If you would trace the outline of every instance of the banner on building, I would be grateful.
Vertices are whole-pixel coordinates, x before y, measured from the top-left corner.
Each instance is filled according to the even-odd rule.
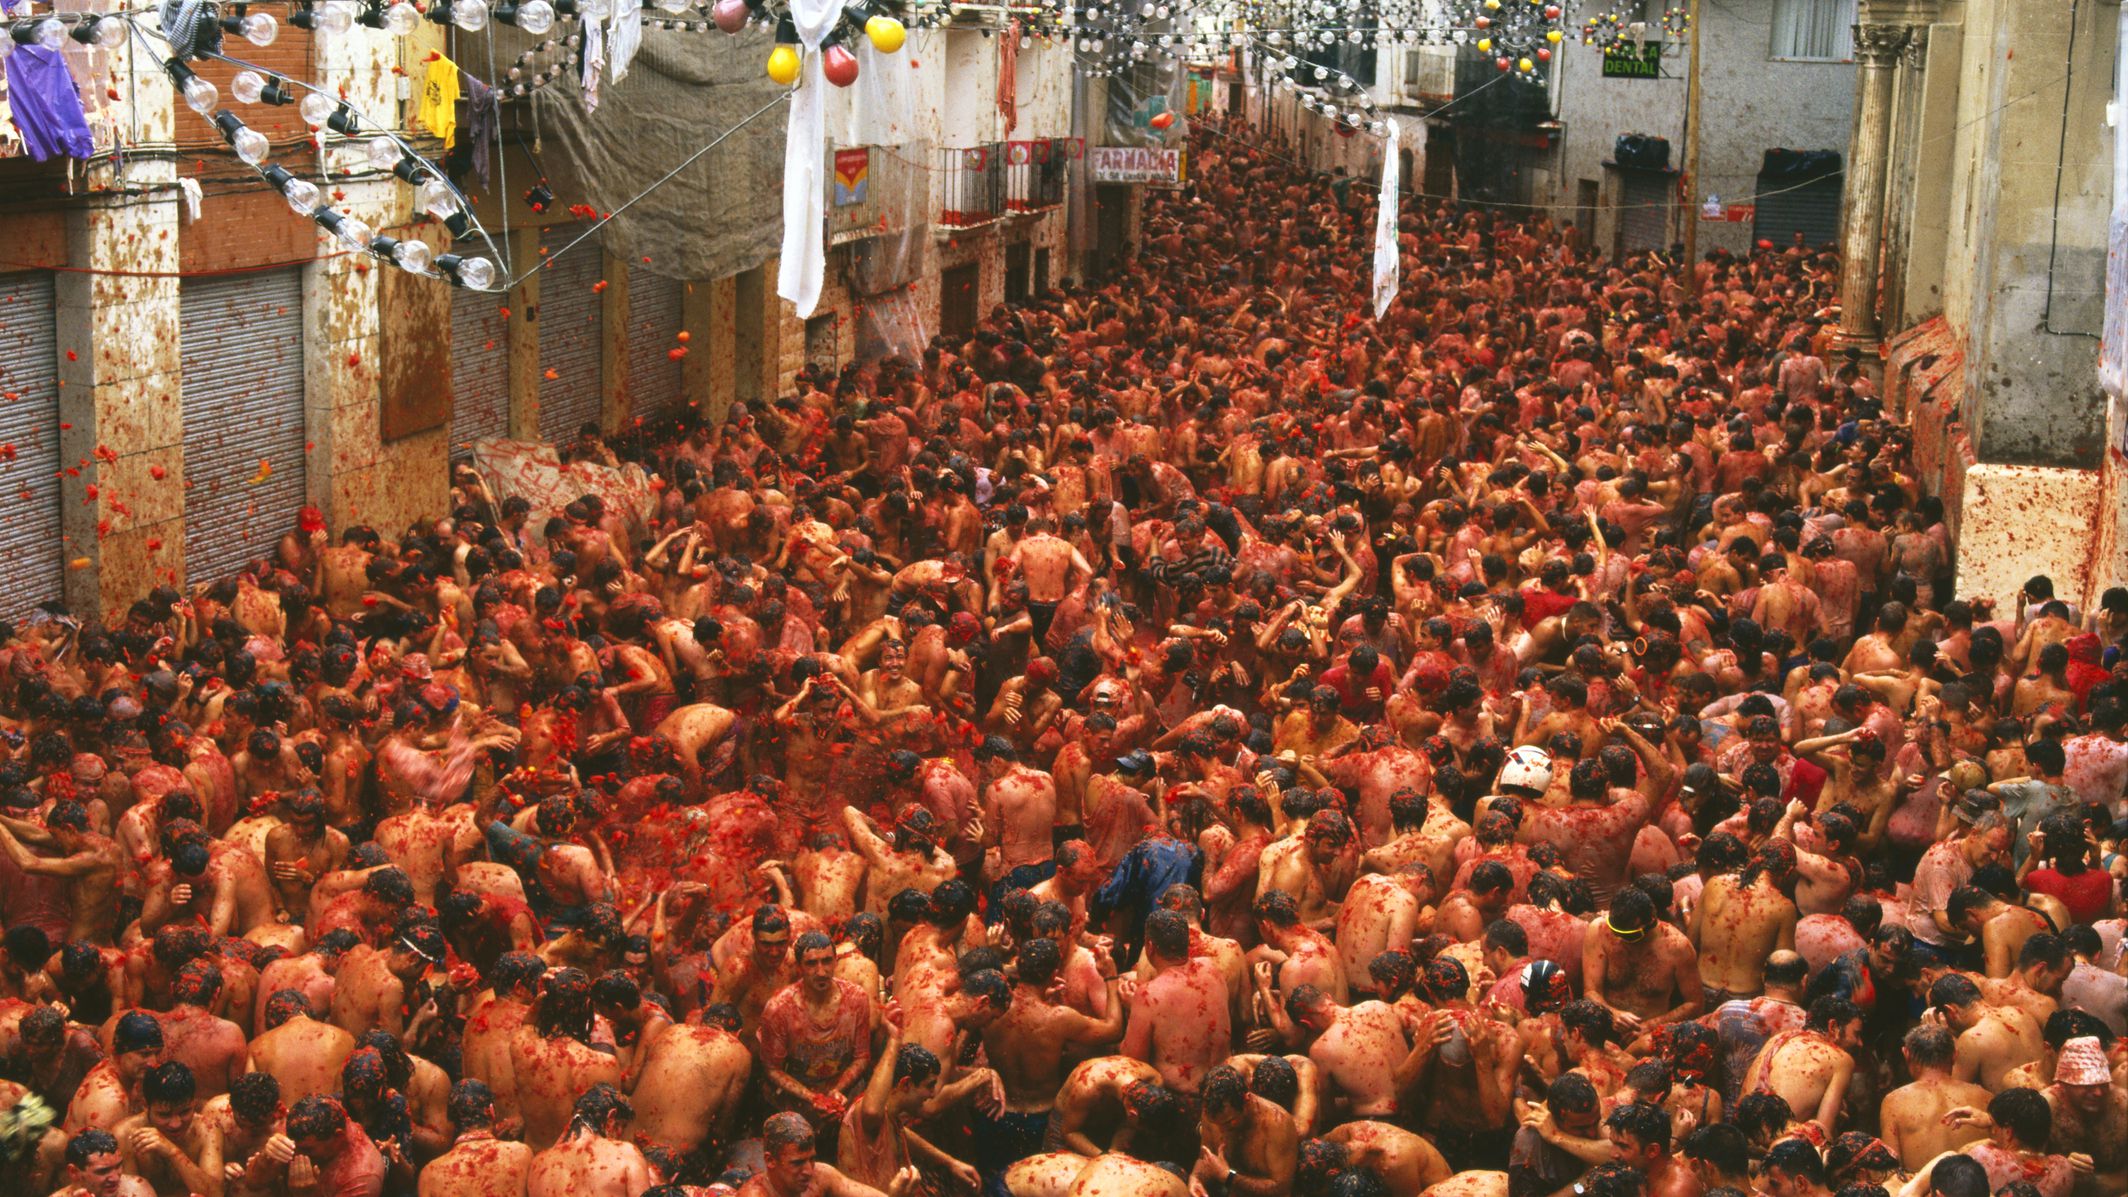
[[[1158,186],[1177,187],[1184,182],[1184,153],[1181,148],[1139,147],[1120,146],[1116,147],[1092,147],[1088,151],[1093,180],[1097,183],[1144,183]]]
[[[865,148],[836,149],[833,159],[833,204],[839,208],[866,203],[869,177],[869,150]]]

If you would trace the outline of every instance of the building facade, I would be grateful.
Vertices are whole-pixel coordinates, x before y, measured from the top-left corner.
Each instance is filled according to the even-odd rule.
[[[524,205],[525,157],[540,134],[507,105],[497,146],[517,176],[475,200],[484,227],[501,230],[504,277],[525,276],[504,295],[454,288],[348,251],[238,163],[213,127],[178,101],[159,60],[137,37],[110,49],[70,41],[65,54],[96,138],[97,157],[80,163],[0,156],[0,493],[10,496],[0,544],[15,566],[0,583],[0,613],[17,619],[42,602],[109,616],[157,584],[207,583],[268,552],[308,504],[338,527],[364,522],[387,530],[446,513],[449,460],[481,436],[564,440],[589,421],[612,433],[690,408],[716,419],[735,400],[762,402],[788,392],[799,369],[917,348],[936,331],[964,328],[993,305],[1077,272],[1065,212],[1077,159],[1070,52],[1032,40],[1018,49],[1013,127],[998,104],[1005,10],[912,33],[896,64],[915,81],[893,146],[849,142],[863,124],[843,114],[830,152],[868,150],[870,193],[901,196],[894,229],[844,220],[831,246],[823,298],[809,321],[776,296],[776,240],[762,237],[751,260],[717,278],[674,277],[662,256],[607,242],[567,184],[571,164],[549,149],[555,199],[537,214]],[[403,39],[360,26],[337,36],[283,22],[280,38],[254,59],[274,74],[324,84],[434,158],[444,145],[416,120],[422,68],[432,52],[483,62],[469,36],[430,25]],[[317,183],[335,208],[392,237],[425,239],[438,252],[467,248],[415,210],[412,187],[365,166],[363,137],[312,136],[295,107],[230,106],[271,141],[271,160]],[[696,31],[646,34],[759,62],[769,39]],[[741,198],[780,223],[780,178],[767,178]],[[897,236],[899,271],[868,270],[889,233]],[[200,64],[227,104],[234,67]],[[861,87],[833,99],[852,106]]]
[[[2128,296],[2120,275],[2119,82],[2122,9],[2085,0],[1863,0],[1856,37],[1860,79],[1847,185],[1842,321],[1844,339],[1884,365],[1886,398],[1912,416],[1922,485],[1943,497],[1959,549],[1957,592],[2010,603],[2028,577],[2045,573],[2064,597],[2087,602],[2128,579],[2121,470],[2124,448],[2119,313]],[[2102,373],[2102,349],[2116,365]]]

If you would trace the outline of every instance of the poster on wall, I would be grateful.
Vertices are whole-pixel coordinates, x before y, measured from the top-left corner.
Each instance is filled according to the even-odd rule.
[[[867,197],[870,153],[868,148],[844,148],[835,151],[833,159],[833,204],[839,208],[865,204]]]

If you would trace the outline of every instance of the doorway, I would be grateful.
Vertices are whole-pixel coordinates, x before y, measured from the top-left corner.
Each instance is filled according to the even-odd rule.
[[[972,262],[967,264],[942,270],[940,274],[940,332],[953,337],[964,338],[973,334],[979,319],[980,263]]]
[[[1585,251],[1596,244],[1596,224],[1600,193],[1599,184],[1594,180],[1580,178],[1577,183],[1576,217],[1577,245]]]

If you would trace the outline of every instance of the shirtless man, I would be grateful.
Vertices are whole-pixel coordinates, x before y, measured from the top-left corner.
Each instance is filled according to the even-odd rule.
[[[1434,874],[1424,863],[1412,862],[1393,875],[1366,873],[1354,881],[1339,912],[1334,941],[1348,986],[1372,992],[1367,967],[1384,950],[1406,948],[1415,937],[1434,892]]]
[[[1116,978],[1113,958],[1107,951],[1094,954],[1106,987],[1106,1017],[1094,1018],[1050,999],[1064,958],[1057,940],[1037,937],[1019,946],[1015,984],[1009,1008],[980,1031],[986,1054],[1004,1089],[1004,1110],[997,1117],[985,1119],[981,1129],[985,1170],[996,1172],[1041,1150],[1064,1079],[1066,1053],[1116,1042],[1122,1033],[1124,1011],[1135,999],[1135,983],[1127,987]]]
[[[524,1125],[523,1142],[542,1148],[553,1145],[567,1133],[574,1135],[572,1112],[577,1098],[601,1083],[618,1087],[623,1077],[618,1059],[591,1046],[593,1023],[589,979],[579,970],[564,968],[545,976],[531,1024],[518,1027],[509,1044],[511,1072]]]
[[[737,1190],[737,1197],[909,1197],[917,1188],[921,1173],[913,1166],[901,1168],[885,1191],[855,1181],[832,1166],[817,1161],[814,1127],[800,1114],[785,1112],[770,1116],[763,1125],[761,1139],[765,1167]],[[531,1197],[562,1197],[563,1189],[548,1196],[534,1192]]]
[[[841,814],[853,848],[867,861],[867,880],[863,912],[884,916],[889,899],[908,888],[928,892],[957,872],[952,856],[936,844],[943,830],[927,808],[911,807],[899,814],[894,829],[883,836],[861,810],[846,806]]]
[[[671,1025],[640,1049],[640,1060],[629,1081],[630,1095],[636,1109],[636,1130],[644,1139],[684,1155],[729,1142],[735,1128],[741,1098],[754,1071],[754,1058],[739,1038],[718,1026],[689,1023]]]
[[[1923,1018],[1957,1034],[1953,1075],[1958,1081],[1976,1083],[1993,1094],[2006,1087],[2006,1074],[2039,1058],[2044,1047],[2040,1026],[2028,1013],[2014,1006],[1987,1004],[1975,982],[1962,974],[1952,973],[1939,977],[1929,988],[1930,1009]]]
[[[500,957],[488,974],[490,988],[472,997],[461,1040],[461,1059],[464,1076],[484,1082],[504,1129],[515,1129],[519,1116],[510,1046],[518,1031],[528,1023],[546,967],[541,958],[526,952],[510,952]]]
[[[1943,1026],[1920,1025],[1906,1032],[1902,1049],[1911,1082],[1884,1095],[1879,1107],[1879,1135],[1909,1171],[1917,1170],[1941,1152],[1955,1151],[1985,1135],[1978,1127],[1948,1124],[1944,1115],[1960,1107],[1983,1109],[1993,1094],[1978,1085],[1954,1079],[1955,1037]]]
[[[612,1083],[602,1082],[593,1085],[573,1103],[571,1116],[559,1140],[531,1158],[525,1178],[526,1197],[637,1197],[653,1185],[656,1176],[641,1150],[627,1138],[634,1111],[628,1100]]]
[[[286,989],[269,997],[264,1014],[264,1029],[250,1044],[250,1065],[255,1071],[268,1073],[278,1081],[284,1100],[292,1103],[312,1095],[337,1093],[341,1069],[356,1047],[355,1036],[333,1023],[317,1020],[302,993]]]
[[[1260,859],[1257,892],[1260,896],[1277,889],[1293,896],[1301,922],[1313,930],[1327,930],[1334,927],[1342,894],[1354,872],[1356,840],[1352,825],[1342,812],[1326,809],[1313,812],[1300,835],[1277,840],[1265,848]]]
[[[1370,1169],[1383,1180],[1391,1197],[1413,1197],[1450,1178],[1451,1169],[1439,1151],[1426,1137],[1386,1121],[1358,1120],[1342,1124],[1324,1134],[1324,1138],[1343,1147],[1351,1166]]]
[[[1094,1057],[1076,1065],[1055,1093],[1055,1138],[1067,1150],[1091,1158],[1111,1149],[1107,1143],[1110,1139],[1117,1150],[1128,1144],[1128,1139],[1116,1136],[1128,1134],[1127,1095],[1136,1086],[1159,1087],[1161,1072],[1145,1061],[1124,1055]]]
[[[1733,998],[1750,998],[1763,992],[1765,963],[1775,950],[1793,950],[1798,907],[1782,888],[1795,871],[1794,846],[1778,840],[1766,843],[1740,874],[1721,874],[1708,880],[1687,927],[1698,948],[1698,968],[1705,993],[1704,1008],[1710,1010]]]
[[[1584,942],[1582,974],[1586,995],[1611,1009],[1623,1033],[1630,1035],[1644,1027],[1697,1018],[1704,1006],[1704,989],[1699,972],[1698,955],[1687,936],[1671,924],[1657,920],[1651,899],[1635,888],[1625,888],[1612,901],[1608,915],[1591,925]]]
[[[1069,542],[1057,537],[1055,520],[1045,514],[1030,519],[1028,535],[1019,540],[1000,562],[1001,574],[1019,577],[1027,586],[1027,608],[1033,620],[1031,639],[1037,646],[1044,642],[1059,606],[1078,584],[1093,576],[1094,571],[1083,555]]]
[[[89,1128],[113,1129],[126,1119],[141,1112],[140,1086],[144,1077],[163,1061],[164,1039],[159,1023],[149,1014],[134,1009],[117,1018],[110,1039],[110,1056],[88,1071],[66,1111],[63,1126],[70,1135]]]
[[[71,918],[68,937],[100,944],[114,944],[118,929],[115,924],[121,891],[118,884],[124,861],[116,841],[90,830],[88,809],[75,801],[57,802],[46,815],[44,828],[0,816],[0,849],[14,867],[24,873],[61,879]],[[33,851],[30,844],[52,851],[52,856]]]
[[[287,796],[282,804],[286,820],[267,833],[265,864],[274,900],[275,914],[281,921],[300,925],[307,915],[312,889],[321,876],[345,867],[351,847],[346,833],[328,825],[325,797],[315,789],[304,789]]]
[[[377,1027],[413,1038],[418,1025],[435,1016],[435,1006],[418,1004],[414,999],[424,974],[443,961],[447,948],[442,932],[432,925],[417,924],[398,934],[382,951],[362,944],[350,950],[336,973],[330,1021],[353,1035]]]
[[[221,1185],[222,1161],[219,1138],[208,1133],[205,1121],[197,1116],[197,1094],[191,1071],[173,1059],[157,1066],[141,1079],[143,1109],[110,1129],[119,1143],[129,1171],[149,1181],[159,1197],[178,1197],[215,1192]]]
[[[1978,943],[1982,947],[1985,977],[1998,979],[2009,977],[2014,970],[2022,946],[2034,936],[2050,932],[2052,925],[2045,915],[2028,907],[2015,906],[1978,887],[1965,884],[1952,892],[1947,909],[1952,926]]]
[[[231,1082],[249,1070],[249,1051],[245,1031],[234,1022],[211,1013],[218,1004],[223,988],[223,971],[204,958],[184,965],[173,983],[171,1009],[159,1017],[164,1030],[166,1059],[186,1065],[200,1095],[209,1100],[226,1092]]]
[[[1861,1042],[1861,1014],[1843,998],[1823,997],[1812,1003],[1803,1029],[1778,1032],[1767,1040],[1745,1074],[1745,1094],[1767,1092],[1784,1098],[1796,1119],[1815,1122],[1827,1137],[1837,1132],[1841,1110],[1855,1071],[1854,1054]]]
[[[987,829],[984,871],[1000,893],[1005,887],[1030,888],[1055,874],[1053,830],[1057,827],[1057,791],[1052,775],[1022,764],[1013,743],[1001,737],[989,736],[978,745],[973,755],[986,774],[983,792],[984,824]]]
[[[90,1128],[75,1133],[67,1139],[64,1152],[67,1187],[56,1191],[57,1197],[159,1197],[150,1182],[141,1176],[127,1171],[119,1142],[109,1131],[99,1128]]]
[[[1291,1112],[1249,1091],[1240,1071],[1224,1063],[1207,1073],[1201,1089],[1200,1153],[1192,1174],[1202,1184],[1220,1183],[1226,1193],[1251,1197],[1289,1197],[1298,1160],[1299,1135]]]
[[[449,1149],[423,1167],[419,1177],[418,1197],[523,1197],[534,1157],[533,1148],[497,1136],[493,1097],[485,1084],[469,1078],[452,1086],[447,1112],[455,1136]]]
[[[1207,1070],[1225,1059],[1232,1041],[1229,1017],[1229,995],[1215,963],[1190,955],[1190,927],[1180,914],[1158,909],[1146,918],[1146,953],[1156,973],[1132,998],[1121,1053],[1150,1062],[1160,1071],[1164,1085],[1179,1092],[1195,1094]]]
[[[1380,1001],[1367,1001],[1343,1008],[1317,987],[1304,985],[1285,995],[1283,1003],[1277,1003],[1266,993],[1268,1012],[1288,1043],[1303,1048],[1328,1081],[1337,1107],[1351,1117],[1395,1119],[1406,1103],[1410,1086],[1417,1081],[1439,1044],[1449,1037],[1451,1026],[1446,1014],[1429,1020],[1421,1030],[1421,1042],[1415,1047],[1407,1041],[1403,1021],[1394,1008]]]

